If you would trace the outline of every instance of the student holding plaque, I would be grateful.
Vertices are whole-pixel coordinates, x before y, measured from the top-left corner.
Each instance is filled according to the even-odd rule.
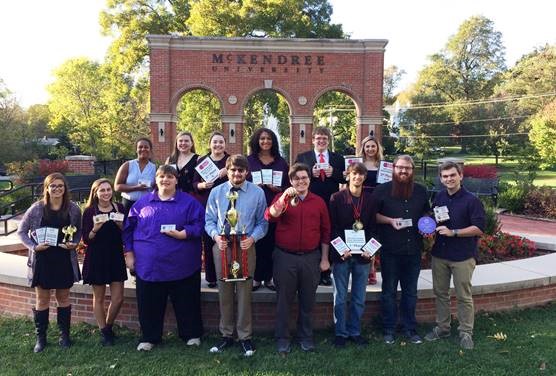
[[[213,254],[218,280],[220,319],[219,329],[222,336],[221,340],[210,349],[210,353],[218,353],[234,344],[233,335],[236,329],[242,352],[244,356],[252,356],[255,350],[252,340],[252,319],[251,310],[252,280],[255,263],[255,242],[261,239],[266,235],[268,224],[264,218],[264,212],[266,208],[266,201],[263,190],[256,185],[246,180],[249,170],[247,158],[241,155],[232,155],[226,162],[226,167],[228,174],[228,181],[213,189],[209,196],[206,208],[205,222],[205,231],[214,241]],[[227,281],[228,276],[223,273],[229,267],[238,271],[234,267],[239,265],[233,262],[231,266],[227,264],[228,254],[233,254],[234,248],[239,245],[232,242],[238,238],[242,256],[241,262],[242,274],[248,278],[240,278],[237,282]],[[234,320],[234,303],[237,295],[237,321]],[[234,215],[232,220],[231,214],[232,207]]]
[[[264,191],[267,204],[268,207],[275,196],[289,186],[289,182],[287,178],[288,170],[288,165],[284,158],[280,156],[278,140],[276,135],[272,130],[265,128],[260,128],[255,131],[250,140],[250,149],[251,153],[248,157],[249,167],[250,173],[247,179],[260,186]],[[266,287],[274,291],[275,287],[272,280],[272,253],[274,248],[275,238],[275,223],[270,223],[267,235],[256,243],[256,266],[253,284],[253,292],[260,288],[263,282]],[[271,171],[272,180],[263,180],[263,172]]]
[[[365,305],[367,278],[372,257],[370,253],[361,251],[362,244],[354,244],[350,239],[359,234],[363,235],[362,245],[367,243],[372,237],[376,237],[376,208],[374,199],[371,192],[363,189],[363,183],[367,175],[367,169],[363,163],[354,163],[347,168],[348,187],[332,195],[329,207],[332,231],[331,238],[341,237],[351,250],[341,254],[332,248],[330,255],[332,263],[332,270],[334,293],[334,314],[335,334],[334,345],[338,348],[343,348],[348,340],[360,345],[365,345],[369,342],[361,335],[361,319]],[[349,280],[351,275],[351,293],[349,319],[346,312]]]
[[[425,187],[414,182],[414,164],[412,158],[406,154],[395,157],[393,179],[389,182],[377,186],[373,193],[377,203],[377,218],[379,238],[382,245],[380,257],[382,281],[381,305],[382,311],[384,342],[388,344],[395,344],[395,332],[398,322],[398,305],[396,301],[398,282],[401,286],[400,319],[403,334],[408,342],[419,345],[423,341],[416,331],[416,318],[415,314],[417,299],[417,283],[420,272],[421,254],[423,250],[423,238],[417,226],[419,218],[429,213],[430,209],[427,191]]]
[[[280,195],[276,196],[272,204],[265,212],[265,218],[270,222],[276,223],[276,244],[273,256],[274,265],[273,269],[274,279],[277,289],[277,304],[275,336],[277,341],[277,351],[284,355],[291,351],[291,337],[289,327],[291,309],[297,294],[298,302],[297,339],[303,352],[313,351],[315,347],[312,328],[312,313],[321,271],[328,270],[330,266],[328,257],[330,238],[330,222],[328,210],[324,200],[317,195],[309,191],[311,170],[306,164],[296,163],[290,169],[288,176],[292,186]]]
[[[217,170],[212,179],[205,180],[196,169],[193,179],[193,187],[200,203],[205,207],[211,191],[216,187],[224,183],[228,180],[227,171],[225,167],[229,155],[226,151],[226,142],[222,133],[216,131],[211,134],[209,141],[210,152],[206,155],[198,159],[198,165],[204,164],[209,164]],[[213,288],[217,287],[216,274],[214,263],[212,250],[214,246],[214,240],[204,232],[202,239],[203,245],[205,279],[209,287]]]
[[[174,166],[178,172],[178,188],[185,192],[190,194],[194,192],[193,183],[193,179],[195,172],[195,167],[197,164],[198,156],[195,152],[195,145],[192,134],[189,132],[179,132],[176,137],[176,141],[174,150],[171,155],[167,158],[165,164],[170,164]]]
[[[150,161],[152,149],[152,143],[150,139],[146,138],[139,138],[136,142],[136,148],[137,158],[129,161],[124,162],[118,170],[115,180],[115,190],[121,193],[123,206],[126,214],[134,203],[142,196],[152,191],[154,183],[156,167],[154,163]]]
[[[49,306],[51,290],[55,290],[55,295],[57,303],[57,323],[60,330],[59,345],[64,348],[71,346],[70,335],[71,310],[70,299],[70,288],[81,279],[76,250],[77,245],[81,238],[81,211],[78,205],[70,201],[69,187],[64,176],[59,173],[52,173],[45,178],[43,184],[43,198],[34,204],[25,212],[18,229],[17,233],[21,241],[29,250],[28,273],[30,285],[35,288],[35,305],[33,312],[36,336],[37,336],[34,352],[42,352],[47,344],[46,337],[49,321]]]
[[[176,169],[168,164],[159,167],[156,173],[156,190],[143,197],[132,207],[124,225],[123,236],[125,248],[125,258],[127,267],[136,274],[136,294],[141,336],[137,351],[149,351],[162,340],[165,308],[169,296],[173,305],[179,336],[189,346],[198,346],[203,331],[201,318],[200,299],[201,257],[201,237],[204,221],[204,209],[192,196],[177,189],[178,175]]]
[[[432,341],[450,336],[451,332],[450,290],[450,281],[452,277],[457,300],[457,315],[460,346],[464,349],[473,349],[474,308],[471,281],[476,263],[478,238],[482,235],[486,222],[483,204],[478,198],[466,190],[461,184],[463,177],[461,166],[451,161],[447,161],[440,165],[439,170],[440,179],[446,189],[439,192],[435,197],[433,204],[438,218],[444,221],[438,223],[436,239],[432,249],[432,267],[433,289],[436,300],[436,326],[425,336],[425,340]]]
[[[340,184],[345,184],[345,180],[343,176],[345,166],[345,162],[343,156],[328,149],[332,136],[331,131],[325,127],[315,127],[313,131],[312,140],[314,149],[300,154],[296,158],[295,163],[303,163],[309,166],[311,170],[311,191],[321,197],[328,206],[331,195],[339,190]],[[330,270],[321,273],[320,285],[331,286]]]
[[[123,302],[124,282],[127,278],[126,266],[123,253],[122,232],[124,220],[124,210],[122,205],[113,201],[113,189],[110,180],[102,178],[97,180],[92,184],[89,198],[83,214],[83,242],[87,245],[83,266],[83,282],[92,285],[93,291],[93,311],[100,330],[101,343],[104,347],[114,345],[115,336],[112,328]],[[110,303],[106,313],[104,305],[107,284],[110,288]]]
[[[372,136],[366,136],[361,142],[358,152],[358,156],[361,156],[367,170],[367,174],[364,183],[364,188],[372,193],[377,184],[377,176],[380,164],[380,162],[384,159],[383,152],[383,148],[380,142]],[[368,284],[375,285],[377,282],[376,276],[375,259],[371,261],[370,271],[368,279]]]

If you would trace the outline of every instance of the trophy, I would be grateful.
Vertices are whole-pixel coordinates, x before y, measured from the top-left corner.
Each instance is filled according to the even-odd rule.
[[[64,235],[62,242],[62,243],[66,243],[71,241],[73,239],[73,235],[77,232],[77,228],[73,225],[69,225],[62,228],[62,232]]]
[[[235,202],[238,198],[238,191],[226,193],[226,197],[230,203],[230,208],[226,213],[226,219],[230,228],[229,235],[225,234],[225,226],[222,227],[221,237],[225,238],[228,242],[231,252],[231,259],[229,263],[228,258],[228,250],[222,252],[221,259],[222,276],[221,281],[228,282],[245,281],[249,279],[248,260],[248,250],[241,249],[240,245],[240,241],[246,239],[246,227],[244,226],[238,235],[238,230],[239,214],[235,207]]]

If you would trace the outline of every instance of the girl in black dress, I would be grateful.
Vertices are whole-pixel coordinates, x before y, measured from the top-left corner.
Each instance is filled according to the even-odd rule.
[[[31,206],[24,215],[18,229],[18,235],[21,241],[29,249],[29,279],[31,286],[35,288],[36,300],[33,312],[37,339],[33,352],[42,352],[47,344],[46,337],[49,321],[49,310],[51,290],[55,290],[55,295],[57,303],[57,321],[60,331],[59,345],[65,348],[71,346],[70,335],[71,309],[70,298],[70,289],[81,277],[77,260],[76,247],[81,237],[81,210],[76,204],[70,201],[69,187],[64,176],[59,173],[54,173],[47,176],[43,183],[43,198]]]
[[[127,278],[121,235],[124,217],[124,209],[122,205],[113,202],[113,187],[109,179],[97,179],[92,185],[89,198],[83,216],[83,239],[87,247],[83,267],[83,274],[84,282],[93,286],[93,311],[100,330],[102,345],[114,345],[114,335],[112,327],[123,303],[124,282]],[[106,313],[104,307],[106,285],[110,285],[110,304]]]
[[[180,132],[176,137],[176,143],[175,148],[171,156],[168,157],[165,164],[169,164],[174,166],[178,172],[178,188],[187,193],[193,193],[193,179],[195,172],[195,168],[197,164],[198,156],[195,152],[195,146],[192,134],[189,132]]]

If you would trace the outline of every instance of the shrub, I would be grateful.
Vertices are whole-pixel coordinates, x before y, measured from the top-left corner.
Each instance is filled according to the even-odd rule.
[[[39,161],[39,174],[42,176],[46,176],[52,173],[57,172],[65,174],[69,170],[68,161],[64,160],[51,160],[43,159]]]
[[[467,166],[464,166],[464,170],[463,173],[465,177],[469,177],[483,179],[493,179],[497,177],[497,170],[495,166],[491,165],[471,165]]]
[[[521,213],[524,207],[524,202],[525,198],[529,191],[529,189],[525,186],[519,185],[514,186],[508,186],[499,193],[498,198],[498,205],[503,208],[507,209],[512,212],[517,213]]]
[[[36,160],[31,160],[27,161],[18,161],[5,164],[9,175],[15,175],[18,177],[15,182],[17,184],[24,184],[30,182],[34,177],[38,176],[39,171],[38,168],[38,164]]]
[[[494,235],[484,235],[479,239],[478,256],[478,264],[483,264],[501,261],[512,260],[530,257],[533,256],[536,249],[534,242],[522,237],[517,236],[502,232],[500,232]]]
[[[484,205],[485,213],[485,220],[486,218],[485,225],[484,234],[490,235],[494,235],[500,231],[501,224],[495,207],[491,205]]]
[[[554,219],[556,219],[556,190],[552,189],[549,187],[542,187],[538,188],[535,188],[529,191],[525,198],[523,208],[523,213],[529,215]]]

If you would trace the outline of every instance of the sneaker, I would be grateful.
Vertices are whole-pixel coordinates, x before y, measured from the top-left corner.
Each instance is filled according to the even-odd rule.
[[[289,340],[285,339],[279,339],[277,342],[277,349],[278,353],[283,354],[287,354],[291,352],[291,345]]]
[[[395,338],[393,334],[389,333],[385,334],[384,333],[383,339],[385,344],[390,345],[394,344],[395,342]]]
[[[154,346],[154,344],[153,343],[145,342],[141,342],[137,347],[137,351],[151,351]]]
[[[313,341],[311,340],[301,340],[300,343],[301,350],[305,352],[311,352],[315,350],[315,346]]]
[[[249,339],[245,340],[241,340],[240,343],[241,348],[244,354],[244,356],[249,357],[254,355],[255,351],[254,347],[251,340]]]
[[[200,338],[190,338],[186,343],[187,346],[200,346],[201,343]]]
[[[321,276],[321,278],[319,284],[325,286],[330,286],[332,285],[332,281],[330,277],[331,276]]]
[[[217,353],[222,352],[225,348],[233,346],[234,342],[233,338],[229,337],[223,337],[216,345],[210,348],[209,352],[212,353]]]
[[[346,345],[346,337],[339,336],[335,336],[334,342],[334,346],[337,348],[344,348]]]
[[[356,335],[358,336],[352,336],[348,337],[348,340],[360,346],[365,346],[369,344],[368,340],[362,336],[360,335]]]
[[[423,342],[422,338],[419,336],[415,330],[410,330],[412,331],[407,331],[405,334],[407,341],[413,344],[422,344]]]
[[[437,326],[435,326],[430,332],[425,335],[425,340],[430,342],[431,341],[435,341],[442,338],[446,338],[450,336],[450,332],[448,331],[444,331]]]
[[[461,347],[466,350],[472,350],[474,347],[474,343],[471,334],[465,332],[461,332],[459,336],[460,338],[460,347]]]

